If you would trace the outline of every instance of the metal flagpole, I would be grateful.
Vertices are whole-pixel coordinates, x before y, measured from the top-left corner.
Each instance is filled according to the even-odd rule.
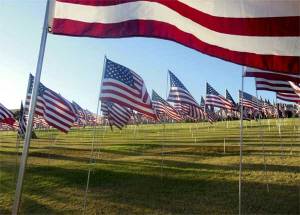
[[[28,155],[30,144],[30,140],[32,131],[34,111],[36,106],[36,102],[38,91],[43,62],[45,49],[47,38],[48,23],[49,9],[49,0],[47,0],[46,7],[45,15],[44,19],[42,35],[40,43],[39,55],[36,70],[31,100],[29,111],[28,123],[27,123],[23,149],[20,165],[17,184],[16,186],[16,190],[15,197],[12,210],[12,214],[14,215],[18,214],[22,194],[22,190],[25,171]]]
[[[242,156],[243,138],[243,101],[244,83],[244,67],[242,67],[242,90],[240,102],[241,103],[240,106],[241,110],[240,108],[240,155],[239,172],[239,215],[241,215],[242,199],[242,195],[241,197],[242,191]]]
[[[87,193],[88,193],[91,170],[91,167],[89,167],[87,179],[86,189],[85,192],[84,199],[83,214],[85,213],[86,207]],[[91,149],[90,159],[89,164],[91,164],[93,160],[94,146],[96,131],[96,123],[94,126],[93,133],[93,137]],[[100,88],[99,93],[98,100],[96,116],[98,121],[99,110],[100,102],[100,98],[101,90]],[[102,86],[102,82],[104,75],[106,67],[106,56],[104,57],[103,70],[102,75],[101,82],[100,86]]]

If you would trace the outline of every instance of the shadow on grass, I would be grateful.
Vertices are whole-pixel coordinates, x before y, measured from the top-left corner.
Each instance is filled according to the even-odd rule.
[[[138,172],[132,172],[125,167],[121,168],[117,167],[115,171],[102,169],[98,167],[92,172],[90,184],[90,194],[89,201],[102,201],[109,202],[109,206],[118,208],[125,204],[128,209],[133,211],[137,208],[143,208],[152,211],[163,211],[163,213],[182,214],[205,214],[210,213],[237,214],[238,192],[238,186],[237,182],[216,180],[205,180],[197,177],[185,178],[184,179],[175,174],[170,177],[165,177],[161,178],[159,174],[155,175],[142,174]],[[244,197],[243,211],[250,213],[260,213],[269,214],[273,213],[282,214],[296,214],[299,209],[297,194],[297,186],[271,185],[271,193],[267,193],[264,188],[264,184],[258,183],[246,183]],[[26,186],[24,191],[29,195],[41,195],[53,196],[55,201],[57,193],[61,187],[81,187],[84,189],[86,180],[87,170],[69,169],[57,167],[32,167],[28,169],[28,181],[35,178],[35,184],[29,184],[32,186]],[[38,208],[33,212],[53,213],[53,208]],[[42,182],[44,180],[49,181],[57,186],[54,190],[50,187],[46,188]],[[25,200],[23,211],[31,213],[32,207],[28,207]],[[68,196],[65,196],[65,204],[75,204],[68,201]],[[212,168],[211,166],[201,167],[204,172],[206,168]],[[284,201],[289,204],[280,204]],[[208,174],[217,174],[215,173],[205,173]],[[215,167],[217,170],[221,167]]]

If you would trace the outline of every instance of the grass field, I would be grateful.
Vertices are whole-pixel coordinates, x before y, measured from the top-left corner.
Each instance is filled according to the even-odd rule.
[[[130,126],[120,131],[102,127],[96,129],[94,162],[89,165],[93,128],[73,129],[66,135],[55,131],[37,131],[38,139],[32,141],[25,178],[21,210],[21,214],[82,214],[83,200],[88,170],[92,169],[89,192],[87,202],[86,214],[238,214],[239,141],[239,121],[228,122],[220,122],[210,125],[206,123],[190,123],[159,125],[150,125]],[[242,214],[300,214],[300,119],[285,119],[280,121],[281,136],[276,120],[263,120],[261,127],[257,121],[245,122],[244,137],[243,178],[242,197]],[[0,214],[10,214],[13,200],[20,155],[22,150],[20,145],[18,157],[16,150],[16,132],[0,132],[0,171]],[[225,154],[224,151],[224,137],[225,139]],[[265,146],[263,151],[263,142]]]

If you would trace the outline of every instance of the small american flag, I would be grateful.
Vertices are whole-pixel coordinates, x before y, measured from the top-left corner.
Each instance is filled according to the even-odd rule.
[[[166,117],[173,120],[177,120],[178,121],[183,119],[182,117],[173,106],[170,105],[167,101],[162,98],[153,90],[152,93],[152,99],[153,107],[160,119],[164,117]]]
[[[24,137],[24,136],[26,132],[26,127],[27,123],[25,115],[25,111],[23,107],[23,102],[21,102],[20,112],[19,119],[19,124],[18,133],[20,137]]]
[[[101,105],[101,110],[103,114],[103,116],[107,118],[109,122],[110,126],[114,126],[113,125],[120,129],[121,129],[126,125],[127,125],[131,117],[132,113],[133,112],[129,109],[125,107],[123,107],[115,103],[109,102],[102,102]]]
[[[13,126],[13,125],[15,122],[15,120],[12,112],[6,108],[3,104],[0,103],[0,122],[5,123],[11,126]]]
[[[60,95],[40,83],[38,91],[37,102],[35,110],[35,114],[42,116],[48,124],[58,129],[63,132],[67,133],[75,121],[76,119],[76,115],[74,109],[69,101],[68,101]],[[33,82],[34,78],[30,73],[29,82],[29,86],[25,106],[25,110],[28,110],[30,102],[33,86]]]
[[[142,78],[134,72],[127,68],[108,59],[106,59],[105,68],[101,89],[100,100],[105,102],[109,101],[142,113],[156,119],[156,115],[153,109],[151,101],[144,82]]]
[[[72,105],[75,111],[77,118],[77,122],[79,123],[83,122],[85,123],[87,117],[86,116],[85,110],[77,103],[74,101],[72,101]]]
[[[262,105],[260,101],[255,97],[245,92],[239,91],[240,104],[244,105],[243,106],[251,109],[260,110]],[[242,98],[243,95],[243,100]]]
[[[193,97],[187,89],[179,79],[170,71],[169,70],[170,82],[170,90],[169,95],[167,100],[171,102],[187,104],[195,106],[199,106],[195,99]]]
[[[206,85],[206,105],[210,105],[212,106],[230,110],[234,108],[234,107],[231,101],[225,98],[221,95],[208,83]]]
[[[180,105],[178,105],[177,109],[183,116],[188,115],[185,117],[190,118],[196,120],[203,119],[204,117],[204,113],[200,106],[199,105],[190,93],[180,80],[170,71],[169,70],[170,82],[170,90],[169,95],[167,100],[174,103],[176,106],[179,102]],[[181,110],[181,112],[178,108],[179,106]]]

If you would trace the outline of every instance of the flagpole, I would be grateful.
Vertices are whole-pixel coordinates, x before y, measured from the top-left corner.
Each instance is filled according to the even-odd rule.
[[[242,191],[242,156],[243,138],[243,102],[244,84],[244,67],[242,67],[242,88],[240,109],[241,107],[240,112],[240,155],[239,172],[239,215],[241,215],[242,199],[242,195],[241,197]]]
[[[49,0],[47,0],[43,26],[42,37],[41,37],[39,53],[34,82],[32,93],[30,106],[29,111],[28,123],[27,123],[23,149],[20,165],[17,184],[16,187],[15,197],[12,210],[12,214],[14,215],[18,214],[22,193],[23,183],[25,171],[28,155],[30,144],[31,133],[32,131],[34,111],[36,106],[36,102],[41,74],[42,69],[45,50],[47,38],[48,23],[49,9]]]
[[[84,199],[83,214],[85,214],[86,206],[87,194],[88,192],[90,179],[91,167],[89,167],[87,179],[86,190],[85,189]],[[91,164],[93,160],[94,146],[96,131],[96,125],[95,123],[93,133],[93,137],[91,149],[90,159],[89,164]],[[102,79],[101,77],[100,88],[102,85],[102,82],[106,67],[106,55],[104,58],[103,66]],[[99,91],[99,93],[97,107],[97,109],[96,116],[98,120],[99,111],[100,101],[101,87]]]

